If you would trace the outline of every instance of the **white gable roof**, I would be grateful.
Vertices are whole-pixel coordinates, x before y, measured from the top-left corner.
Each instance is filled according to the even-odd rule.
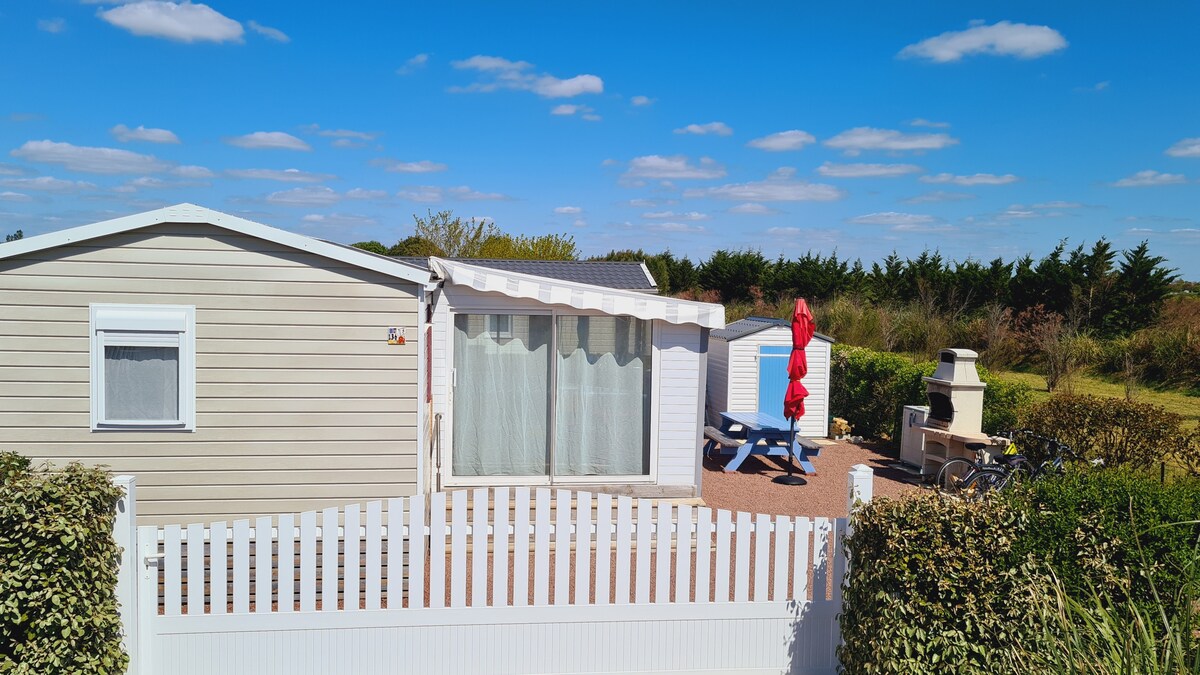
[[[217,227],[282,245],[419,284],[429,284],[431,273],[410,264],[350,247],[324,241],[279,229],[187,203],[27,238],[0,245],[0,260],[29,253],[166,223],[189,223],[210,224]]]
[[[657,319],[676,324],[694,324],[707,328],[724,328],[724,306],[717,304],[689,301],[626,290],[615,289],[484,267],[446,259],[433,257],[429,263],[437,275],[452,284],[466,286],[482,292],[497,292],[511,297],[532,299],[547,304],[563,305],[581,309],[600,311],[612,315],[626,315],[644,319]]]

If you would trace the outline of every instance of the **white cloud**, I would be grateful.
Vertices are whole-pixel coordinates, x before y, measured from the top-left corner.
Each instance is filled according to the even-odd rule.
[[[1018,181],[1018,177],[1012,174],[999,175],[983,173],[979,173],[971,175],[956,175],[948,173],[940,173],[935,175],[930,175],[919,177],[921,182],[932,184],[951,184],[963,186],[992,185],[999,185],[1008,184]]]
[[[654,231],[673,233],[692,233],[706,231],[703,226],[688,223],[672,222],[663,222],[661,223],[654,223],[646,226],[647,229]]]
[[[225,170],[226,174],[232,177],[242,179],[267,180],[295,183],[317,183],[337,179],[334,175],[308,172],[293,168],[284,170],[268,169],[235,169]]]
[[[272,40],[283,43],[289,43],[292,39],[281,30],[263,25],[253,20],[249,20],[246,25],[252,30]]]
[[[677,213],[672,211],[664,211],[660,212],[647,212],[642,214],[642,218],[658,220],[676,220],[697,221],[710,219],[709,215],[704,213],[693,211],[681,213]]]
[[[369,200],[379,200],[386,199],[390,194],[385,190],[374,190],[362,188],[354,188],[346,192],[344,196],[348,199]]]
[[[504,89],[530,91],[545,98],[569,98],[584,94],[603,92],[603,80],[599,77],[587,73],[564,79],[549,75],[530,72],[534,65],[524,61],[512,61],[500,57],[477,55],[464,60],[452,62],[453,67],[463,70],[473,70],[485,76],[485,81],[477,82],[467,86],[450,88],[452,92],[492,92]]]
[[[266,201],[273,204],[288,206],[328,206],[336,203],[341,200],[342,196],[332,189],[325,186],[305,186],[271,193],[266,197]]]
[[[976,195],[958,192],[938,191],[932,191],[903,200],[902,203],[911,204],[960,201],[976,199]]]
[[[165,129],[147,128],[141,125],[132,129],[123,124],[118,124],[110,129],[110,134],[117,140],[121,142],[139,141],[164,144],[179,144],[180,140],[175,133]]]
[[[22,193],[10,191],[0,192],[0,201],[25,202],[32,201],[31,197]]]
[[[582,213],[583,209],[577,206],[562,206],[554,208],[554,213],[562,215],[573,215]]]
[[[62,18],[53,18],[51,19],[42,19],[38,20],[37,25],[38,29],[48,33],[57,34],[63,32],[66,27],[66,21]]]
[[[958,228],[952,225],[946,224],[903,223],[891,227],[889,231],[907,233],[928,233],[956,231]]]
[[[376,219],[366,216],[351,214],[336,213],[322,214],[313,213],[302,216],[301,221],[306,223],[322,225],[354,227],[355,226],[373,226],[379,224]]]
[[[367,132],[345,129],[321,129],[319,125],[315,124],[311,124],[302,129],[307,133],[315,133],[323,137],[344,138],[362,141],[371,141],[377,138],[380,134],[372,132]]]
[[[920,151],[941,149],[958,143],[958,140],[944,133],[906,133],[894,130],[865,127],[857,127],[843,132],[825,141],[824,146],[842,150],[846,155],[856,155],[866,150],[909,151]]]
[[[9,152],[13,156],[37,163],[59,164],[70,170],[88,173],[111,174],[157,173],[167,170],[171,165],[154,157],[120,149],[80,146],[46,140],[40,141],[28,141],[19,148]]]
[[[729,126],[722,122],[717,121],[703,124],[691,124],[674,130],[675,134],[714,135],[727,136],[732,134],[733,130]]]
[[[647,106],[652,104],[654,100],[646,96],[642,95],[638,95],[631,98],[631,104],[634,106]]]
[[[411,201],[424,202],[428,203],[446,201],[499,201],[512,199],[506,195],[499,193],[487,193],[474,190],[466,186],[459,186],[446,188],[438,186],[417,186],[399,190],[395,196]]]
[[[839,164],[826,162],[817,169],[818,174],[829,177],[846,178],[895,177],[920,172],[921,167],[910,164],[877,164],[861,163]]]
[[[213,177],[213,172],[205,167],[194,165],[185,165],[173,168],[169,173],[180,177],[192,179],[201,179]]]
[[[711,158],[701,157],[698,165],[693,165],[686,156],[679,155],[673,156],[649,155],[633,158],[629,163],[629,167],[623,177],[628,178],[673,179],[711,179],[723,177],[726,173],[724,167]]]
[[[186,1],[180,3],[158,0],[141,0],[98,12],[98,16],[109,23],[139,36],[155,37],[188,43],[207,41],[219,43],[226,42],[242,42],[244,30],[240,23],[225,16],[205,4],[196,4]]]
[[[1092,85],[1084,87],[1076,87],[1074,91],[1078,92],[1091,93],[1106,91],[1112,83],[1109,81],[1101,81]]]
[[[933,121],[922,118],[917,118],[910,121],[909,124],[916,127],[943,128],[949,128],[951,123]]]
[[[2,163],[0,163],[0,176],[17,176],[29,174],[31,172],[23,167],[17,165]]]
[[[1071,209],[1082,208],[1086,205],[1082,204],[1084,203],[1067,201],[1056,200],[1047,202],[1033,204],[1031,208],[1038,209]]]
[[[429,173],[445,171],[448,167],[446,164],[425,160],[405,162],[389,159],[378,159],[371,162],[373,166],[378,166],[389,172],[400,173]]]
[[[594,112],[593,108],[585,105],[571,104],[560,104],[551,109],[551,114],[559,116],[571,116],[578,113],[582,119],[589,121],[600,121],[601,117]]]
[[[1143,187],[1185,183],[1187,180],[1184,175],[1176,174],[1162,173],[1152,170],[1144,170],[1112,183],[1114,187],[1124,188],[1133,187]]]
[[[907,46],[898,53],[900,58],[921,58],[940,63],[957,61],[968,55],[983,54],[1002,56],[1011,56],[1023,59],[1037,58],[1066,48],[1068,43],[1061,33],[1049,27],[1002,21],[992,25],[976,25],[962,31],[950,31]]]
[[[261,131],[225,139],[226,144],[248,149],[281,149],[301,151],[310,151],[311,147],[308,143],[290,134],[283,132],[266,132]]]
[[[800,150],[806,145],[815,142],[815,137],[805,131],[797,130],[789,130],[775,133],[749,141],[748,146],[771,152]]]
[[[147,189],[168,189],[188,185],[189,183],[166,181],[158,178],[150,177],[141,177],[129,181],[119,186],[113,188],[113,192],[122,193],[133,193]]]
[[[748,215],[770,215],[780,213],[779,211],[758,203],[750,202],[737,205],[728,209],[729,213],[743,214]]]
[[[13,178],[0,180],[0,186],[33,191],[63,194],[72,193],[97,188],[94,184],[86,182],[65,180],[47,176],[32,178]]]
[[[1177,142],[1165,151],[1165,154],[1175,157],[1200,157],[1200,137],[1195,138],[1186,138]]]
[[[847,223],[893,226],[930,225],[939,221],[932,215],[904,213],[889,211],[867,214],[847,219]]]
[[[403,66],[396,69],[396,74],[401,75],[407,75],[425,67],[428,62],[430,56],[426,53],[419,53],[407,60]]]
[[[763,202],[780,201],[834,201],[844,197],[845,193],[835,186],[808,182],[794,178],[795,169],[781,168],[762,181],[737,184],[729,184],[717,187],[685,191],[684,197],[709,197],[741,201]]]

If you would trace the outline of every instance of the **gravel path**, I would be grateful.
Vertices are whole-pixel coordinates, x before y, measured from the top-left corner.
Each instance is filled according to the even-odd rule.
[[[702,497],[708,507],[777,515],[840,517],[847,515],[848,473],[852,465],[865,464],[875,470],[874,496],[895,496],[918,488],[904,480],[908,475],[887,465],[896,459],[895,453],[868,442],[860,445],[841,442],[822,447],[820,454],[812,460],[818,475],[805,476],[809,484],[801,486],[788,486],[771,482],[775,476],[786,473],[786,459],[754,455],[748,458],[737,472],[725,473],[722,468],[732,456],[723,456],[704,461],[702,480]]]

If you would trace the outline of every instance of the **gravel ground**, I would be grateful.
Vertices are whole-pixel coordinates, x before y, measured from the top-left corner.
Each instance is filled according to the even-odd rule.
[[[838,517],[847,516],[848,472],[853,465],[865,464],[875,470],[874,496],[895,496],[918,488],[904,480],[909,475],[888,465],[896,459],[896,454],[870,443],[858,444],[836,442],[822,447],[820,455],[812,459],[817,475],[805,476],[808,485],[788,486],[772,482],[773,477],[786,473],[786,458],[767,457],[755,455],[748,458],[736,472],[726,473],[722,468],[733,456],[715,456],[713,460],[705,460],[702,478],[702,498],[709,507],[764,514]],[[798,465],[794,472],[800,473]]]

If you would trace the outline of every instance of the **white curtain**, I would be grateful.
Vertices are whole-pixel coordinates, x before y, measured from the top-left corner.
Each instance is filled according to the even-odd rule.
[[[561,316],[558,320],[555,455],[555,470],[558,475],[646,475],[649,468],[649,444],[651,352],[650,322],[629,317]]]
[[[547,460],[549,452],[548,419],[552,317],[512,315],[511,320],[498,320],[487,315],[459,315],[455,316],[454,357],[457,382],[454,391],[453,446],[453,470],[455,476],[543,476],[548,473]]]
[[[179,421],[179,349],[175,347],[135,346],[104,346],[105,419],[110,420],[162,421]]]

